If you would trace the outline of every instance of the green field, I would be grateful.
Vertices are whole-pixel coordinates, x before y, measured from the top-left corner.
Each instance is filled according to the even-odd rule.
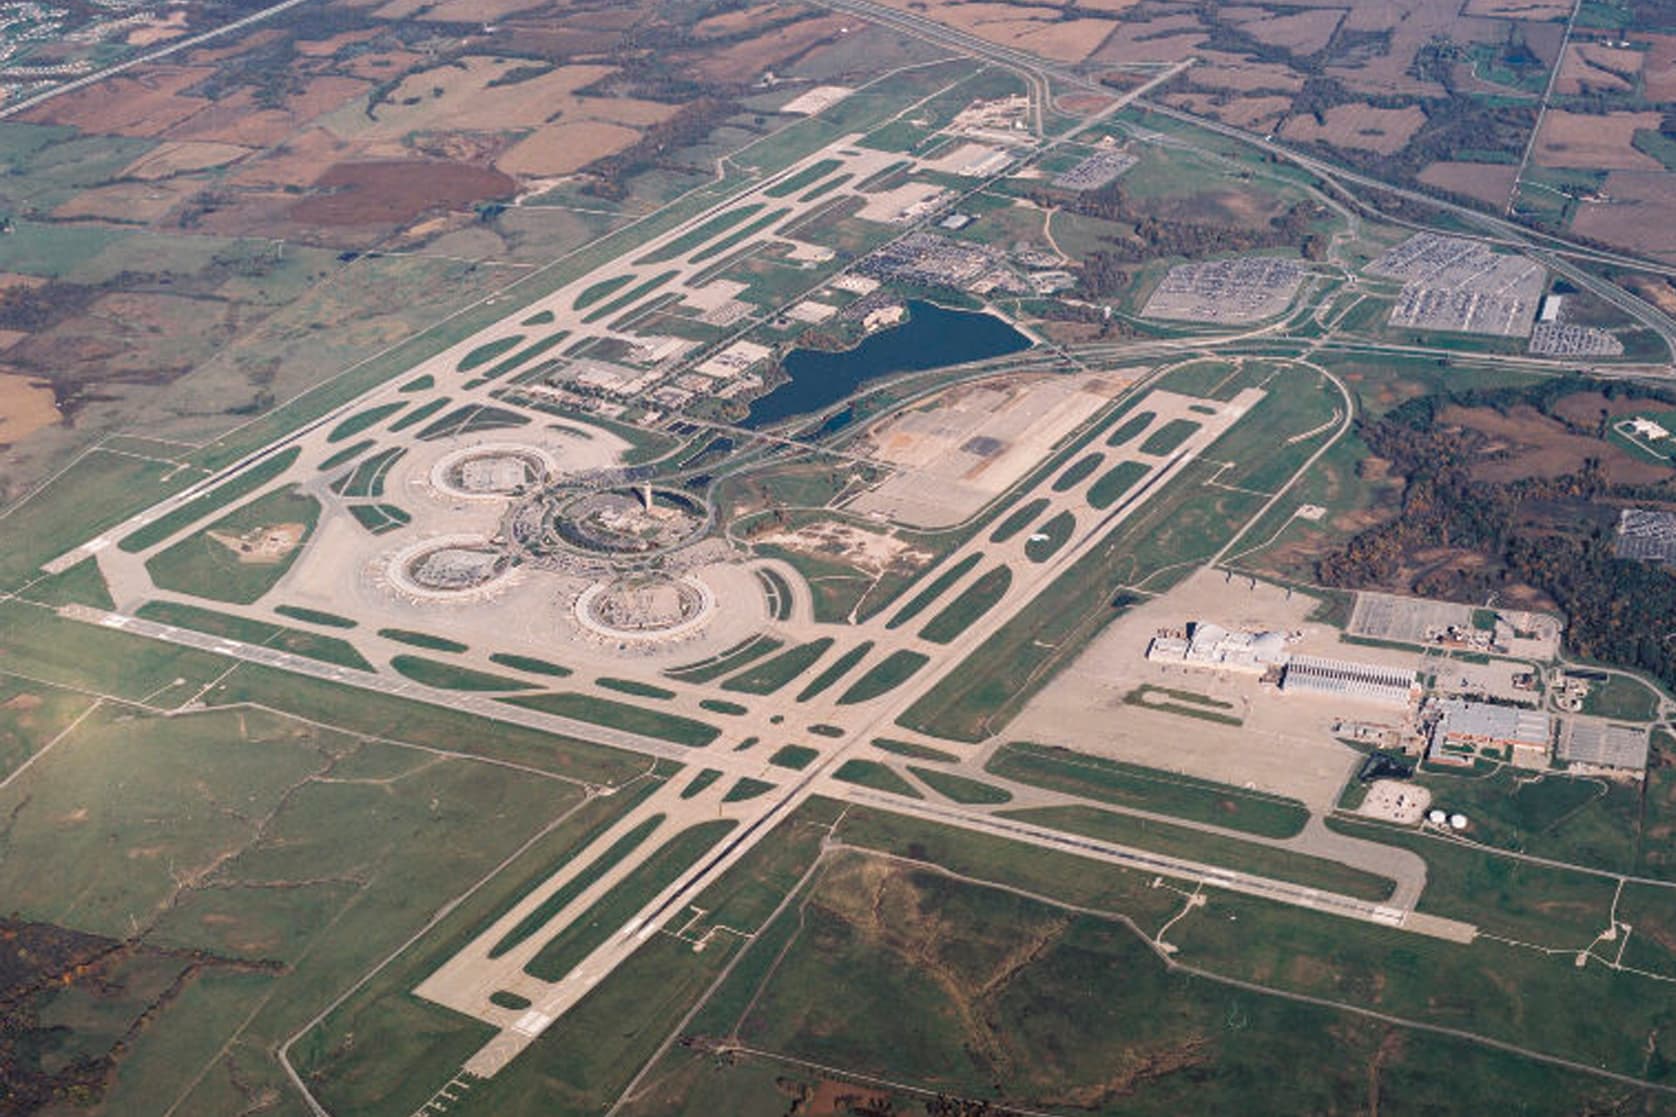
[[[684,746],[698,748],[711,744],[721,732],[713,726],[686,717],[579,693],[564,692],[502,698],[505,702],[541,711],[664,740]]]
[[[488,951],[489,958],[500,957],[537,933],[555,916],[642,844],[667,818],[662,814],[654,814],[641,821],[549,895],[503,935]]]
[[[863,759],[851,759],[845,761],[833,774],[833,778],[877,790],[916,799],[925,798],[910,783],[889,766],[880,762]]]
[[[807,701],[827,690],[852,669],[871,651],[874,645],[872,641],[865,641],[846,651],[833,661],[800,690],[796,697],[799,702]]]
[[[1013,797],[1009,791],[989,783],[942,770],[910,765],[908,769],[912,774],[936,791],[955,802],[964,804],[993,805],[1011,801]]]
[[[1012,584],[1012,572],[1007,566],[1002,565],[991,569],[974,581],[929,622],[919,633],[922,638],[933,643],[946,644],[952,641],[1001,601]]]
[[[1043,563],[1068,542],[1077,525],[1076,516],[1071,512],[1065,509],[1038,526],[1025,545],[1025,555],[1031,562]]]
[[[137,553],[165,540],[179,531],[230,504],[257,491],[262,485],[283,473],[295,462],[300,453],[300,448],[292,447],[266,457],[262,462],[245,470],[230,480],[194,498],[122,538],[117,545],[126,552]]]
[[[1310,813],[1301,802],[1052,746],[1016,742],[1001,746],[984,768],[994,775],[1039,787],[1122,806],[1164,814],[1275,838],[1290,838],[1301,831]]]
[[[851,685],[838,699],[839,705],[849,705],[867,701],[880,696],[902,684],[929,661],[924,654],[901,648],[877,663]]]
[[[1047,508],[1051,499],[1045,496],[1034,498],[1010,512],[992,532],[989,538],[991,543],[1001,543],[1009,540],[1038,518],[1041,512]]]
[[[1394,887],[1390,880],[1326,859],[1148,819],[1080,806],[1023,809],[1005,812],[1006,817],[1124,845],[1128,845],[1208,865],[1303,884],[1368,900],[1385,900]]]
[[[139,617],[248,643],[276,648],[294,654],[364,671],[373,671],[373,666],[346,640],[176,602],[150,601],[142,605],[135,613]]]
[[[983,557],[982,552],[973,552],[940,573],[913,597],[887,621],[887,629],[900,627],[920,614],[981,561]]]
[[[292,486],[269,493],[244,505],[199,532],[185,538],[147,560],[146,568],[157,587],[215,600],[249,605],[267,593],[283,577],[311,536],[320,512],[319,502]],[[272,557],[262,554],[257,536],[269,529],[289,525],[301,528],[298,542]],[[239,550],[248,544],[255,558],[249,558]]]
[[[830,649],[834,642],[833,637],[823,637],[791,648],[769,659],[761,661],[743,671],[724,680],[721,685],[725,690],[758,695],[772,694],[805,672]]]
[[[496,675],[417,655],[402,654],[391,658],[390,665],[402,676],[427,686],[450,690],[499,692],[534,689],[534,684],[504,676]]]
[[[714,820],[689,827],[669,838],[590,908],[546,943],[524,969],[532,976],[556,982],[684,872],[738,824],[731,820]]]
[[[1093,508],[1103,510],[1111,506],[1150,472],[1150,466],[1134,461],[1123,461],[1106,472],[1090,486],[1085,498]]]

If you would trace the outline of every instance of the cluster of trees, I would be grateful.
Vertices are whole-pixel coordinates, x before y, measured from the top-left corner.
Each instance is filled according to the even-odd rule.
[[[35,332],[45,329],[84,310],[97,294],[96,288],[57,281],[53,281],[37,286],[13,286],[0,292],[0,329]]]
[[[1316,202],[1299,202],[1264,227],[1245,227],[1165,217],[1151,213],[1131,201],[1119,181],[1098,189],[1073,195],[1040,188],[1031,192],[1031,200],[1043,208],[1059,208],[1126,227],[1126,235],[1104,238],[1112,247],[1090,257],[1084,264],[1085,290],[1094,291],[1093,283],[1114,291],[1128,283],[1122,265],[1171,256],[1195,258],[1224,253],[1236,253],[1287,246],[1302,248],[1312,222],[1326,215]]]
[[[1676,636],[1676,573],[1657,565],[1615,557],[1614,502],[1667,502],[1676,508],[1676,482],[1636,486],[1615,485],[1594,458],[1566,476],[1491,482],[1473,479],[1472,466],[1491,457],[1486,436],[1440,423],[1439,414],[1450,402],[1504,408],[1517,404],[1530,405],[1564,423],[1572,432],[1600,438],[1604,427],[1594,419],[1566,418],[1553,405],[1584,385],[1568,378],[1529,389],[1461,393],[1413,400],[1358,430],[1371,452],[1405,480],[1397,517],[1361,532],[1317,563],[1317,579],[1329,586],[1385,586],[1435,597],[1480,601],[1490,592],[1513,585],[1531,585],[1550,597],[1567,616],[1567,645],[1574,654],[1611,664],[1640,669],[1676,685],[1676,647],[1666,637]],[[1477,553],[1482,563],[1444,563],[1403,583],[1403,573],[1415,566],[1414,555],[1432,547]],[[1669,406],[1676,395],[1623,386],[1588,384],[1587,389],[1613,396],[1627,393]]]

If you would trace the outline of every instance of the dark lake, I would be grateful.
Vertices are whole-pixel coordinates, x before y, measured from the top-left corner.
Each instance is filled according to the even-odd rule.
[[[781,364],[790,380],[754,401],[742,426],[755,428],[828,407],[852,394],[868,381],[895,373],[922,371],[1005,355],[1029,348],[1032,342],[1006,322],[990,314],[946,309],[926,301],[908,300],[908,320],[902,325],[870,334],[858,347],[840,352],[803,349],[792,350]]]

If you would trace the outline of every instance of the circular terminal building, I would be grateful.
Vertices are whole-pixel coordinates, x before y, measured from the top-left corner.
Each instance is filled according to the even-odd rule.
[[[480,598],[497,591],[509,582],[512,574],[512,557],[505,551],[480,535],[446,537],[423,541],[396,553],[385,566],[385,573],[389,584],[403,595],[419,600],[438,601],[460,601]]]
[[[709,511],[702,502],[682,492],[646,485],[635,485],[589,491],[547,490],[516,506],[506,519],[506,535],[520,551],[537,560],[554,559],[567,566],[577,565],[563,559],[602,560],[606,567],[619,560],[629,563],[671,553],[701,537],[709,525]]]
[[[672,640],[691,634],[704,626],[715,610],[715,597],[704,582],[693,576],[674,577],[653,574],[631,576],[596,583],[577,596],[574,615],[585,630],[601,638],[616,641]]]
[[[558,473],[558,464],[549,452],[538,447],[523,444],[498,443],[475,446],[455,451],[438,460],[431,470],[430,481],[432,488],[448,497],[472,500],[500,500],[521,496],[538,489]]]

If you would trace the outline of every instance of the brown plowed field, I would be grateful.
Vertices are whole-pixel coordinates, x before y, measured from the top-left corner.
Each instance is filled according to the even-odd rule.
[[[1611,203],[1580,206],[1572,222],[1571,230],[1580,235],[1649,254],[1665,260],[1676,259],[1676,177],[1666,172],[1614,171],[1606,179],[1604,190],[1612,199]]]
[[[1366,150],[1388,155],[1401,150],[1425,122],[1425,112],[1416,105],[1397,109],[1382,109],[1366,103],[1335,105],[1324,114],[1324,123],[1318,123],[1313,116],[1295,116],[1288,120],[1281,132],[1287,139],[1304,142],[1319,141],[1341,148]]]
[[[1658,130],[1662,115],[1656,111],[1634,112],[1617,112],[1600,115],[1551,110],[1545,114],[1532,157],[1539,165],[1558,168],[1588,168],[1662,171],[1662,165],[1655,159],[1632,147],[1633,133],[1639,129]]]
[[[209,103],[201,98],[181,96],[179,92],[208,78],[215,72],[208,68],[160,66],[147,68],[140,77],[122,75],[54,98],[22,114],[18,119],[34,123],[68,124],[89,133],[154,137],[191,116]]]
[[[1514,184],[1516,169],[1513,165],[1447,161],[1439,161],[1426,166],[1418,176],[1422,183],[1498,206],[1506,202]]]
[[[1555,92],[1562,95],[1577,95],[1592,91],[1607,92],[1633,92],[1636,76],[1641,70],[1645,56],[1640,50],[1614,48],[1600,43],[1573,42],[1568,47],[1555,83]]]
[[[398,160],[377,162],[339,163],[328,169],[314,185],[316,189],[332,191],[300,200],[290,211],[292,221],[323,226],[349,226],[402,224],[427,211],[438,208],[460,208],[483,200],[511,196],[516,190],[515,180],[497,171],[463,164],[420,160]]]
[[[1642,34],[1634,37],[1636,42],[1644,43],[1649,47],[1643,59],[1642,77],[1645,96],[1650,100],[1658,102],[1676,100],[1676,35]]]

